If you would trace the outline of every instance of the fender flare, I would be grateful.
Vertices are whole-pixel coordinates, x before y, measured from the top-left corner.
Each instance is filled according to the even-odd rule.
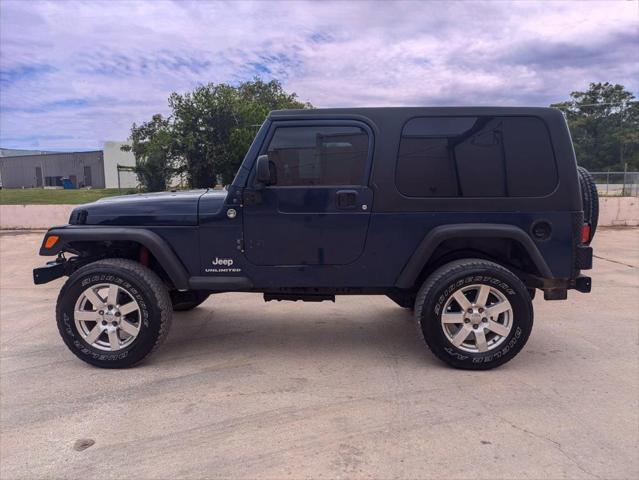
[[[517,241],[528,253],[543,278],[553,278],[551,271],[534,242],[525,231],[512,225],[500,224],[476,224],[468,223],[463,224],[442,225],[432,229],[423,239],[402,270],[395,283],[396,287],[405,289],[412,287],[435,250],[443,241],[453,238],[475,237],[488,238],[508,238]]]
[[[134,241],[146,247],[152,254],[165,271],[177,289],[189,289],[189,275],[183,264],[164,239],[157,234],[149,230],[140,228],[112,227],[66,227],[55,227],[49,230],[45,236],[39,254],[46,256],[55,255],[64,250],[69,243],[81,241]],[[59,241],[50,249],[45,248],[44,242],[50,235],[56,235],[60,237]]]

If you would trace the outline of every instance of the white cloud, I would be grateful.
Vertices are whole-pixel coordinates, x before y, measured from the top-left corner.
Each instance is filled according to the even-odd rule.
[[[638,14],[636,2],[489,2],[336,2],[255,2],[49,2],[3,1],[0,24],[2,82],[0,86],[0,144],[5,147],[79,149],[100,147],[102,140],[126,138],[131,123],[146,120],[155,112],[167,112],[166,99],[172,91],[185,91],[205,82],[237,82],[260,74],[266,78],[279,78],[288,89],[317,106],[431,105],[454,104],[524,104],[543,105],[566,98],[570,91],[585,88],[590,81],[620,82],[636,93],[639,89]]]

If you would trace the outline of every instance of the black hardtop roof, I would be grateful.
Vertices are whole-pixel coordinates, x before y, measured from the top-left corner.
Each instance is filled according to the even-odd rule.
[[[371,118],[391,118],[440,115],[444,116],[459,115],[520,115],[544,117],[562,115],[560,110],[548,107],[514,107],[492,106],[476,106],[470,107],[457,106],[453,107],[365,107],[343,108],[324,108],[277,110],[271,112],[269,117],[273,119],[280,118],[288,118],[298,116],[326,116],[337,115],[341,116],[352,115],[359,115]]]

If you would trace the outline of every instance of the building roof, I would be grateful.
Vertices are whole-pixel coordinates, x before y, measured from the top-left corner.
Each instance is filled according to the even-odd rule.
[[[71,155],[103,153],[103,150],[80,151],[76,152],[58,152],[36,151],[31,151],[23,150],[20,152],[27,152],[23,153],[8,155],[0,155],[0,159],[4,160],[17,159],[28,156],[42,156],[47,157],[59,155]],[[5,149],[1,149],[5,151],[15,152],[17,150]]]
[[[22,149],[16,149],[0,148],[0,157],[11,157],[15,156],[36,155],[54,153],[56,153],[51,151],[32,150]]]

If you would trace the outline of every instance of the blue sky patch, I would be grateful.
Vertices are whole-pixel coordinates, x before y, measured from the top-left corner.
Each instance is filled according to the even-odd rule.
[[[267,2],[197,2],[189,3],[136,0],[134,9],[128,2],[41,2],[4,0],[0,22],[0,146],[6,148],[39,148],[47,150],[76,150],[101,148],[103,140],[125,140],[132,124],[148,120],[154,113],[169,114],[167,99],[172,92],[184,93],[206,82],[234,84],[257,77],[280,80],[286,90],[319,107],[431,105],[545,105],[567,99],[572,91],[586,89],[589,82],[606,81],[623,84],[636,95],[639,90],[639,22],[635,2],[617,1],[580,3],[576,2]]]

